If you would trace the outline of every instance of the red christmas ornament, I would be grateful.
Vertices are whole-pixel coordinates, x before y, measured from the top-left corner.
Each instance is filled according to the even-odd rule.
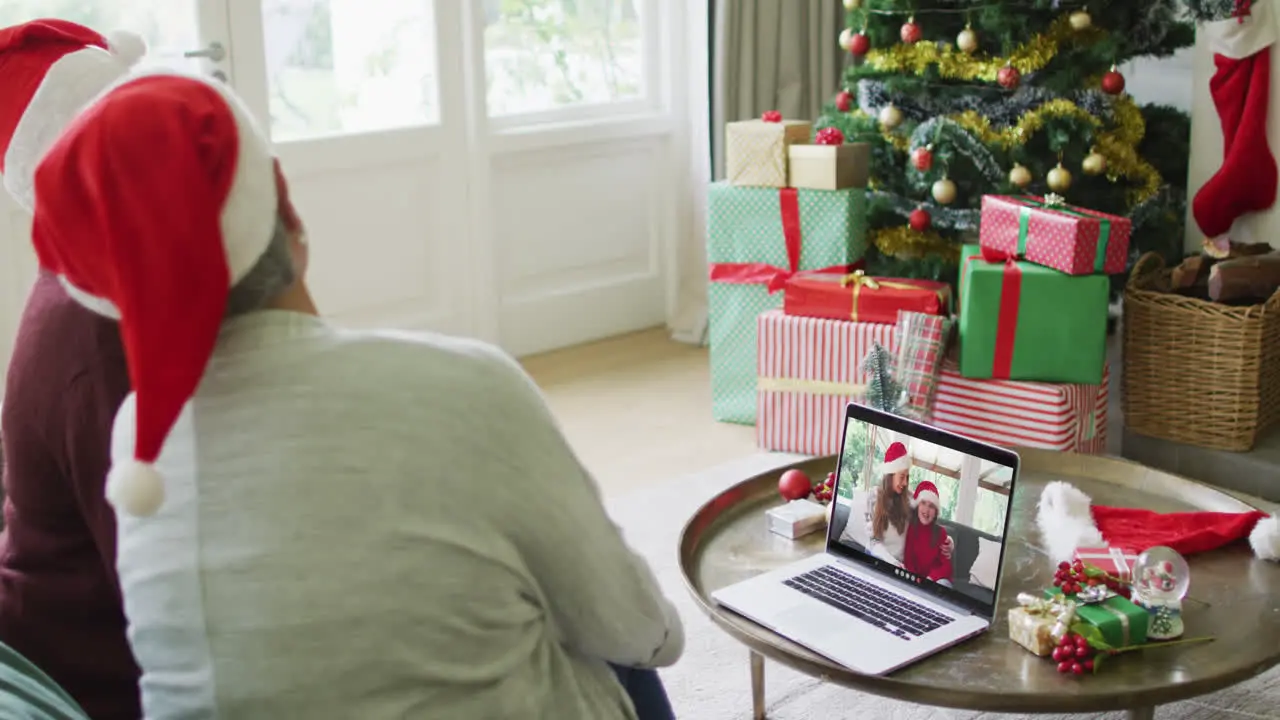
[[[778,485],[780,495],[787,500],[794,500],[803,499],[809,496],[812,490],[812,482],[804,472],[792,468],[781,475]]]
[[[933,162],[933,154],[931,146],[923,146],[915,149],[911,155],[911,160],[914,167],[921,172],[926,172],[931,169]]]
[[[1101,79],[1101,88],[1105,93],[1113,95],[1119,95],[1125,90],[1125,77],[1113,66],[1111,70],[1104,74]]]
[[[836,95],[835,102],[837,109],[841,112],[848,112],[851,110],[853,97],[849,91],[841,91]]]
[[[783,119],[782,112],[775,110],[771,110],[763,113],[761,118],[763,122],[776,123],[780,123]]]
[[[1006,65],[999,70],[997,74],[997,81],[1000,86],[1012,90],[1017,88],[1020,84],[1021,77],[1019,71],[1014,67],[1010,65]]]
[[[849,43],[849,50],[850,54],[856,57],[861,57],[866,55],[869,51],[871,47],[871,43],[869,37],[865,34],[860,32],[851,37]]]
[[[914,17],[912,17],[900,28],[900,37],[903,43],[910,44],[914,44],[922,39],[922,31],[919,25],[914,22]]]
[[[838,146],[844,144],[845,138],[841,130],[835,127],[825,127],[817,132],[815,138],[815,144],[822,145],[829,145]]]
[[[909,224],[912,230],[923,233],[931,227],[931,215],[925,208],[918,208],[911,212],[909,218]]]

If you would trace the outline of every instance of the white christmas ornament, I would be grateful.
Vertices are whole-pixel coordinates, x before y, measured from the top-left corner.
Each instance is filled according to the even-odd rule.
[[[1069,17],[1068,21],[1073,30],[1078,31],[1082,31],[1091,27],[1092,23],[1092,19],[1088,12],[1082,10],[1071,13]]]
[[[1009,182],[1015,186],[1020,188],[1024,188],[1032,182],[1032,176],[1030,172],[1026,167],[1019,164],[1014,166],[1009,173]]]
[[[846,28],[840,32],[838,43],[842,50],[848,51],[853,32],[852,28]]]
[[[881,125],[889,129],[895,128],[903,122],[903,116],[901,111],[895,105],[891,104],[882,108],[878,114],[878,119]]]
[[[861,8],[863,4],[863,0],[843,0],[843,4],[846,10],[853,10]]]
[[[977,34],[970,28],[966,28],[958,34],[956,42],[958,48],[965,53],[973,53],[978,49],[979,45]]]
[[[943,205],[950,205],[956,198],[957,192],[957,188],[954,182],[945,177],[933,183],[931,190],[932,195],[935,201]]]

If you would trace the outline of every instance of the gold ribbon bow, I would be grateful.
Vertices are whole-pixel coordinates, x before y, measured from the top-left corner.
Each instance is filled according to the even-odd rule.
[[[1049,207],[1053,207],[1065,205],[1066,201],[1064,196],[1054,193],[1047,193],[1043,198],[1043,204]]]
[[[854,322],[858,322],[858,303],[861,290],[864,286],[870,290],[878,290],[882,288],[904,290],[920,290],[924,288],[908,283],[895,282],[886,280],[878,280],[865,274],[864,270],[858,270],[841,278],[840,283],[842,287],[852,287],[850,320]],[[948,287],[936,292],[944,312],[949,311],[949,298],[950,288]]]
[[[1072,600],[1061,597],[1051,599],[1038,597],[1029,593],[1018,593],[1017,602],[1030,614],[1054,618],[1055,622],[1050,631],[1050,636],[1057,642],[1067,635],[1076,617],[1077,603]]]

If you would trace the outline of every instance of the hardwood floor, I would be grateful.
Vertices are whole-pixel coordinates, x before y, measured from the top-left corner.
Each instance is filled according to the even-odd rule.
[[[710,382],[706,349],[670,341],[665,330],[660,328],[523,359],[523,364],[544,391],[575,451],[608,495],[692,473],[757,452],[753,427],[716,423],[710,415]]]

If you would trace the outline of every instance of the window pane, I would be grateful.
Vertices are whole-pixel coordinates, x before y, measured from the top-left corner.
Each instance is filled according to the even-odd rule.
[[[485,41],[488,109],[491,117],[536,112],[571,106],[629,101],[643,97],[644,57],[641,15],[644,0],[484,0],[486,20]]]
[[[195,0],[0,0],[0,28],[40,18],[58,18],[81,24],[102,33],[125,29],[142,36],[148,45],[148,54],[139,65],[145,66],[158,64],[195,71],[199,69],[199,61],[187,61],[182,58],[183,52],[200,49]]]
[[[336,134],[357,133],[432,124],[438,121],[435,27],[431,0],[262,0],[272,139],[286,141]]]

